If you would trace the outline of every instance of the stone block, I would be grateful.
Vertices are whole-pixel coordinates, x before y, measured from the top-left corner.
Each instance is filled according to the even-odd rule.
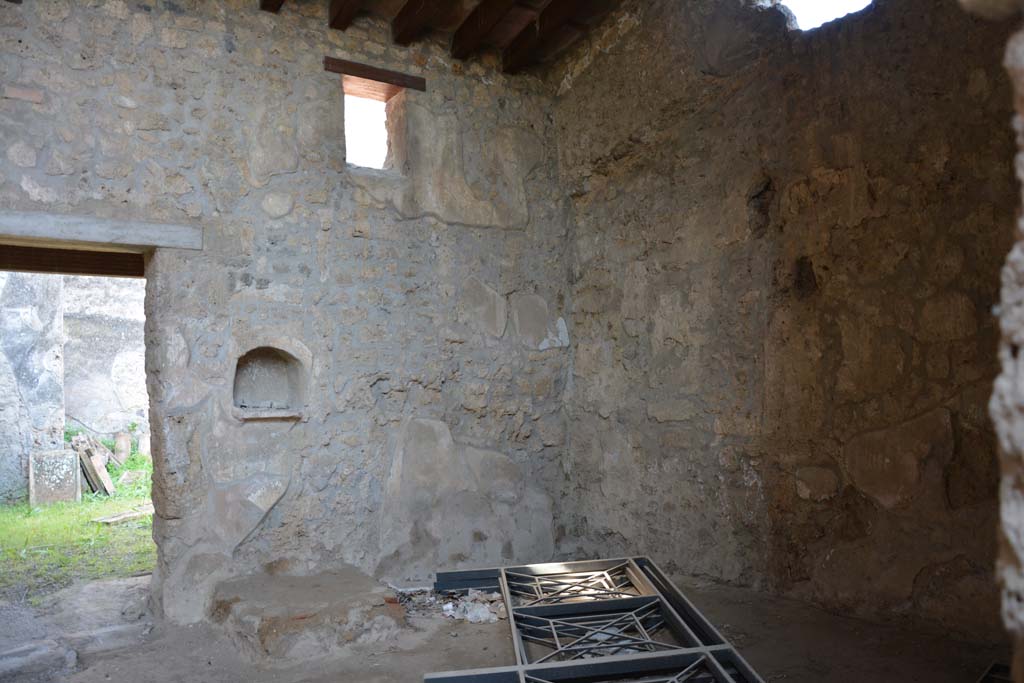
[[[45,98],[43,91],[38,89],[12,85],[5,85],[3,89],[3,98],[20,100],[36,104],[42,104]]]
[[[954,438],[949,411],[944,408],[939,408],[917,418],[895,426],[859,435],[847,444],[843,452],[846,467],[854,486],[886,508],[894,508],[911,500],[917,493],[925,463],[930,458],[937,458],[944,464],[953,456]]]
[[[512,321],[515,331],[521,343],[539,350],[569,346],[568,328],[563,318],[552,319],[546,300],[535,294],[518,294],[511,298]]]
[[[16,142],[7,149],[7,157],[10,162],[16,166],[22,168],[30,168],[35,166],[37,162],[37,151],[32,147],[22,142]]]
[[[289,214],[292,210],[294,203],[292,195],[286,193],[272,192],[266,195],[261,203],[261,208],[266,214],[272,218],[281,218]]]
[[[922,308],[920,319],[920,336],[925,341],[949,341],[970,337],[978,332],[977,312],[974,303],[964,294],[952,292],[926,301]]]
[[[125,432],[120,432],[116,434],[115,445],[112,455],[113,460],[120,466],[130,457],[131,451],[131,438],[129,434]]]
[[[213,530],[221,540],[226,551],[232,551],[256,529],[270,510],[280,499],[287,488],[288,482],[286,478],[260,474],[239,482],[215,488],[210,494],[209,517]]]
[[[839,491],[839,478],[831,468],[813,466],[800,468],[796,473],[796,488],[798,496],[803,499],[819,502],[833,498]]]
[[[42,505],[57,502],[81,500],[81,478],[79,470],[79,459],[77,453],[70,449],[31,452],[29,460],[29,502],[31,506]]]
[[[499,338],[504,335],[507,319],[507,306],[505,297],[475,276],[469,276],[463,283],[463,291],[459,306],[459,320],[481,331],[490,336]]]
[[[548,559],[554,551],[551,498],[526,477],[522,467],[503,453],[468,446],[455,442],[445,422],[428,419],[412,419],[403,427],[391,465],[383,507],[381,543],[384,561],[378,571],[389,579],[401,583],[421,583],[440,568],[453,568],[467,564],[484,566],[531,558]]]
[[[264,110],[257,116],[248,136],[247,157],[248,180],[254,187],[264,187],[271,177],[275,175],[292,173],[297,169],[299,160],[294,120],[285,112],[276,110],[270,111]]]

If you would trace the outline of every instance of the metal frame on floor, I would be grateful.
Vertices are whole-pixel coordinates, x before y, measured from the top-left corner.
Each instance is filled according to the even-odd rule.
[[[1011,683],[1012,679],[1011,674],[1011,668],[1006,664],[994,663],[987,671],[977,683]]]
[[[427,674],[425,683],[765,683],[748,664],[654,563],[643,557],[636,557],[439,573],[434,588],[439,592],[476,590],[501,593],[506,606],[516,663],[507,667]]]

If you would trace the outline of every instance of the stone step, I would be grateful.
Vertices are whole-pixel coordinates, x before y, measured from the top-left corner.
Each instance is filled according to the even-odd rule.
[[[50,681],[54,675],[73,669],[77,662],[77,655],[74,650],[51,639],[45,639],[30,642],[0,653],[0,683],[31,683],[35,681]]]
[[[331,657],[350,644],[383,642],[396,638],[405,627],[404,609],[393,598],[389,589],[352,567],[340,571],[307,576],[277,576],[266,574],[241,578],[222,583],[216,588],[211,618],[223,627],[231,639],[246,657],[263,665],[278,665]]]

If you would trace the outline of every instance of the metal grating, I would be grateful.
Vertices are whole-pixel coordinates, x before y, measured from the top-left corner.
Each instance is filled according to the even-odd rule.
[[[604,570],[539,574],[523,574],[510,569],[504,571],[511,596],[517,607],[594,600],[602,600],[634,597],[642,594],[631,578],[629,561],[625,561],[618,565]]]
[[[662,651],[681,648],[667,633],[666,622],[657,598],[652,597],[594,614],[566,614],[562,616],[543,616],[520,613],[517,617],[519,632],[524,643],[527,660],[531,663],[542,663],[548,661],[561,661],[621,654]]]
[[[438,573],[436,591],[466,591],[470,589],[501,592],[507,609],[516,663],[512,666],[478,670],[429,674],[423,680],[429,683],[684,683],[764,683],[740,655],[648,558],[613,559]]]
[[[1011,683],[1012,679],[1010,666],[997,663],[992,665],[977,683]]]

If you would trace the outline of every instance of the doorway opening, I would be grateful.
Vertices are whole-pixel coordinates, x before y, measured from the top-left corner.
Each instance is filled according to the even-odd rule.
[[[35,599],[81,580],[127,577],[150,573],[155,565],[156,549],[152,536],[152,463],[149,434],[149,401],[146,387],[144,325],[145,280],[140,277],[114,277],[0,270],[0,598],[16,602]]]

